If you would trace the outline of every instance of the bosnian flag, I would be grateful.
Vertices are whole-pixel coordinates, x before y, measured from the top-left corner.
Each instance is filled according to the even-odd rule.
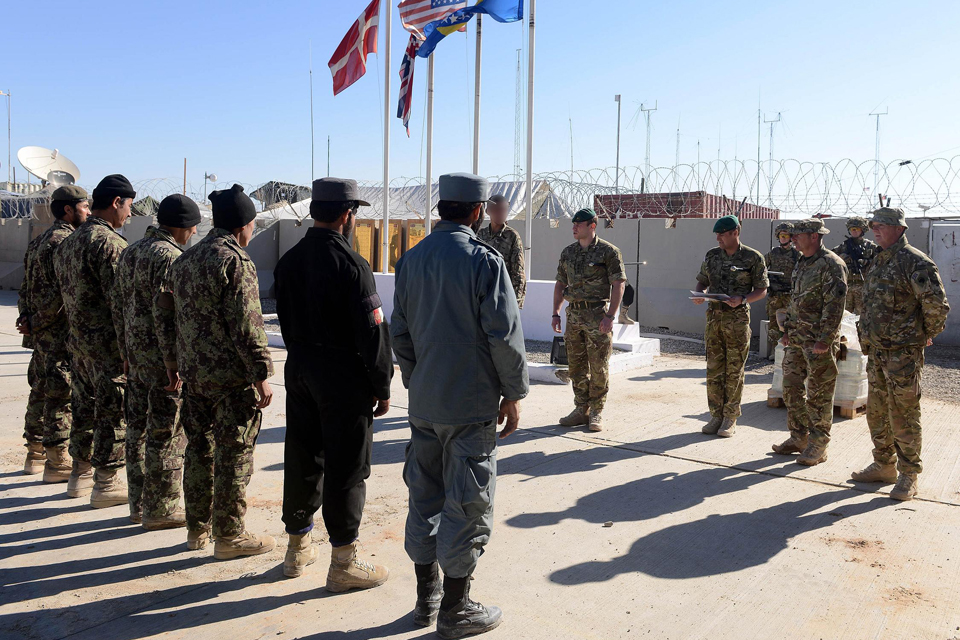
[[[351,27],[340,43],[328,64],[332,74],[334,95],[336,95],[351,85],[364,75],[366,68],[366,58],[368,54],[377,52],[377,41],[380,0],[373,0]]]
[[[420,45],[420,41],[415,34],[411,33],[408,45],[405,51],[400,70],[400,76],[401,80],[398,107],[397,117],[401,119],[406,130],[408,137],[410,136],[409,124],[411,112],[414,65],[417,51]]]

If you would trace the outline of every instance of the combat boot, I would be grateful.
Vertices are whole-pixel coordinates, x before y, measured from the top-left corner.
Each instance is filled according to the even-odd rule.
[[[94,483],[92,492],[90,496],[90,503],[93,508],[106,508],[129,503],[127,489],[119,478],[119,469],[95,469],[94,474]]]
[[[618,323],[624,325],[632,325],[636,322],[628,316],[628,308],[625,306],[621,306],[619,315],[618,319]]]
[[[591,411],[589,417],[588,430],[592,432],[599,432],[603,430],[603,425],[602,416],[600,412],[596,411]]]
[[[571,427],[586,425],[589,423],[589,408],[586,406],[577,406],[572,412],[558,421],[560,426]]]
[[[72,468],[67,487],[67,496],[75,498],[84,497],[90,494],[94,486],[94,473],[90,462],[73,459]]]
[[[200,550],[205,548],[211,537],[209,529],[204,528],[199,530],[188,530],[187,535],[187,546],[188,550]]]
[[[804,466],[813,466],[827,461],[826,444],[822,444],[810,443],[798,458],[797,463]]]
[[[721,426],[723,419],[717,416],[714,416],[706,423],[702,429],[703,434],[711,435],[715,435],[718,431]]]
[[[723,418],[722,422],[715,435],[726,438],[731,437],[736,433],[736,418]]]
[[[900,473],[896,485],[890,493],[890,498],[899,501],[908,501],[918,494],[918,480],[916,474],[904,474]]]
[[[23,473],[27,475],[34,475],[43,472],[45,468],[46,455],[43,446],[41,442],[28,442],[26,446],[27,452],[23,470]]]
[[[437,630],[439,637],[447,639],[453,639],[480,634],[493,630],[502,622],[502,611],[496,606],[487,607],[470,599],[469,595],[470,577],[456,579],[444,577],[444,588],[445,594],[442,600],[437,620]]]
[[[144,515],[142,518],[142,529],[149,531],[154,531],[184,527],[186,526],[186,519],[184,510],[180,509],[176,509],[172,513],[162,516],[150,516]]]
[[[851,478],[854,482],[891,484],[897,482],[897,472],[894,464],[883,465],[877,462],[873,462],[861,471],[856,471],[851,474]]]
[[[780,444],[772,445],[772,450],[776,453],[782,455],[788,455],[794,453],[802,453],[807,446],[807,438],[805,437],[801,440],[796,439],[796,438],[792,436]]]
[[[55,483],[68,482],[70,478],[72,469],[72,460],[69,455],[66,444],[62,444],[57,446],[45,448],[46,460],[44,467],[43,480],[44,483]]]
[[[238,535],[230,537],[218,536],[214,546],[214,558],[220,560],[226,560],[240,557],[258,555],[269,552],[274,549],[276,542],[273,537],[266,535],[256,535],[245,531]]]
[[[417,599],[414,612],[414,624],[423,627],[429,627],[436,623],[441,601],[444,594],[442,581],[440,577],[438,564],[435,562],[429,565],[423,565],[415,564],[415,572],[417,579]]]
[[[389,576],[389,571],[386,567],[361,560],[357,557],[357,541],[350,544],[332,548],[331,562],[327,576],[326,589],[331,592],[340,593],[354,588],[365,589],[379,586],[386,582]]]
[[[289,535],[288,544],[283,564],[283,572],[286,577],[298,577],[302,575],[305,567],[314,563],[318,558],[319,554],[319,550],[317,546],[312,544],[312,540],[311,531],[301,535]]]

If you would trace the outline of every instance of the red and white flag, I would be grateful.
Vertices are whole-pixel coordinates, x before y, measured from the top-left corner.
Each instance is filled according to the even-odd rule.
[[[467,6],[467,0],[402,0],[398,5],[401,21],[405,29],[415,35],[421,40],[425,38],[423,30],[428,23],[442,19],[452,12]]]
[[[366,68],[366,58],[368,54],[377,52],[377,42],[380,0],[373,0],[351,27],[340,43],[328,64],[332,74],[334,95],[336,95],[351,85],[364,75]]]

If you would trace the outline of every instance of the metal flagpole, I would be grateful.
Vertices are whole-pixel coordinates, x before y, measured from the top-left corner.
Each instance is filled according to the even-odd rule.
[[[309,48],[310,52],[309,61],[310,107],[311,140],[311,184],[315,177],[314,164],[315,164],[314,141],[314,114],[313,97],[312,70],[312,41],[311,39]]]
[[[385,65],[384,69],[385,79],[384,108],[383,172],[383,198],[382,259],[382,273],[389,273],[389,155],[391,115],[390,111],[391,89],[391,45],[392,11],[390,0],[384,0],[383,5],[386,17],[385,24]]]
[[[531,276],[532,258],[533,197],[533,130],[534,108],[534,80],[535,58],[535,12],[536,0],[530,0],[528,11],[529,34],[528,41],[528,88],[526,170],[526,205],[525,246],[525,263],[526,277],[529,281]]]
[[[428,59],[427,97],[426,116],[427,120],[426,129],[426,170],[425,181],[426,185],[425,208],[425,234],[430,235],[432,228],[432,162],[433,140],[433,114],[434,92],[434,58],[432,53]]]
[[[480,114],[481,92],[481,64],[482,20],[482,14],[477,14],[476,19],[476,39],[475,74],[475,101],[473,143],[473,159],[472,170],[474,174],[479,174],[479,155],[480,133]]]

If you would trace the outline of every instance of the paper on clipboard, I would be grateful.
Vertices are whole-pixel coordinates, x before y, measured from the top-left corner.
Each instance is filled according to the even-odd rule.
[[[698,292],[690,290],[691,295],[690,298],[691,300],[700,299],[712,300],[721,302],[729,300],[730,296],[726,294],[714,293]]]

